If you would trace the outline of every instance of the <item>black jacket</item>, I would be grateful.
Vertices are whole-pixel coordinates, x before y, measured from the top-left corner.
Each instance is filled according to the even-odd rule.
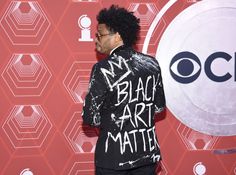
[[[160,68],[156,59],[147,55],[137,52],[129,47],[122,46],[114,50],[113,53],[105,59],[95,64],[92,69],[88,93],[85,98],[82,116],[85,123],[93,126],[100,127],[100,132],[96,147],[95,156],[95,166],[118,170],[133,168],[148,164],[154,163],[160,160],[160,152],[158,143],[155,132],[154,113],[162,111],[165,106],[165,101]]]

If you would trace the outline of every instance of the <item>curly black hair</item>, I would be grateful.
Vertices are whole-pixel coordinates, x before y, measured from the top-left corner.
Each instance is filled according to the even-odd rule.
[[[100,11],[97,16],[97,20],[99,24],[105,24],[111,32],[118,32],[120,35],[125,45],[130,46],[134,45],[138,39],[139,32],[140,30],[140,26],[139,24],[140,20],[132,14],[134,13],[132,12],[130,12],[125,9],[126,8],[119,7],[116,5],[111,5],[111,7],[109,9],[105,8]]]

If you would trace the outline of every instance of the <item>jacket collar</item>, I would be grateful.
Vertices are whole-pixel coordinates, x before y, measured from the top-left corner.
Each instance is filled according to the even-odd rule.
[[[119,46],[113,49],[110,54],[111,55],[118,52],[122,50],[124,50],[129,47],[126,47],[128,46],[122,45],[120,46]]]

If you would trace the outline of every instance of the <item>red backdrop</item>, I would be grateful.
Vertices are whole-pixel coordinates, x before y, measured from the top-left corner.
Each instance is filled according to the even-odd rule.
[[[78,0],[54,0],[20,1],[0,0],[0,58],[1,62],[0,67],[0,137],[0,171],[2,175],[24,175],[28,174],[41,175],[94,175],[94,151],[97,138],[97,130],[82,125],[81,112],[84,97],[87,90],[88,81],[92,65],[97,62],[98,57],[94,51],[94,34],[96,30],[96,14],[101,8],[110,6],[113,2],[134,12],[141,20],[141,37],[136,49],[142,51],[147,33],[155,17],[167,4],[169,0]],[[205,174],[224,175],[236,175],[236,154],[214,154],[214,150],[236,148],[236,136],[211,136],[193,130],[183,124],[167,109],[157,122],[156,126],[163,158],[157,174],[162,175],[188,175],[192,174],[201,175]],[[147,53],[155,55],[161,36],[167,27],[176,16],[185,9],[195,4],[195,0],[178,0],[163,14],[149,42]]]

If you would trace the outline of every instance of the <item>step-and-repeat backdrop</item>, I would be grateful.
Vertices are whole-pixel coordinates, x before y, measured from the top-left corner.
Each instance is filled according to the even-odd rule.
[[[236,26],[236,0],[230,0],[77,0],[44,0],[22,1],[0,0],[0,7],[0,169],[1,175],[94,175],[94,153],[98,131],[82,124],[81,111],[87,88],[92,65],[102,58],[96,54],[94,43],[97,22],[96,15],[101,8],[108,7],[113,3],[124,7],[133,12],[141,21],[141,27],[140,40],[137,46],[138,51],[154,55],[161,65],[168,109],[157,117],[156,127],[163,156],[163,160],[157,170],[157,175],[236,175]]]

